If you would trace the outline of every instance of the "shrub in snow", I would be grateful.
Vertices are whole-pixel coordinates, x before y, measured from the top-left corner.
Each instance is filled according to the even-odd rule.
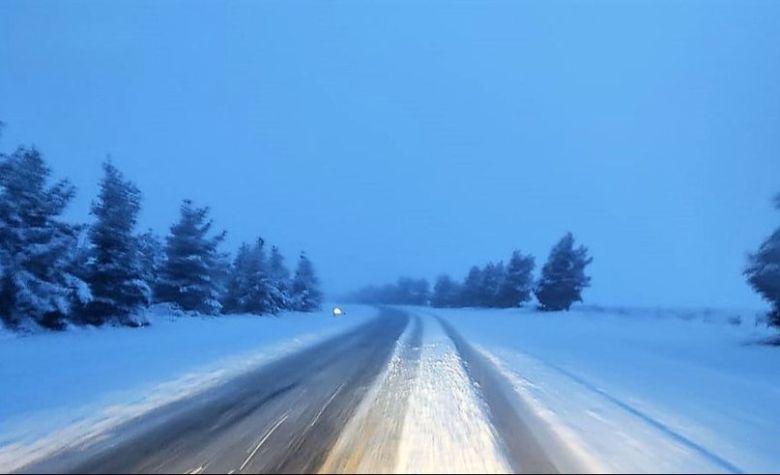
[[[319,282],[311,262],[303,252],[300,256],[292,283],[292,295],[293,309],[300,311],[313,311],[320,308],[322,300],[322,294],[319,288]]]
[[[582,290],[590,285],[590,277],[585,274],[585,267],[593,261],[588,255],[587,247],[581,246],[575,248],[573,234],[567,233],[552,249],[547,261],[542,269],[542,273],[534,292],[542,310],[568,310],[574,302],[582,301],[581,294]]]
[[[0,266],[2,270],[2,280],[0,284],[0,316],[6,324],[13,327],[21,324],[28,319],[46,328],[62,328],[65,320],[74,305],[87,302],[91,296],[84,282],[73,271],[80,228],[60,221],[60,216],[75,194],[75,189],[66,181],[61,181],[51,186],[46,185],[51,172],[36,149],[19,148],[11,156],[0,156]]]
[[[120,171],[110,163],[103,164],[104,175],[98,198],[92,207],[92,213],[96,218],[95,224],[91,227],[89,236],[93,249],[93,256],[89,266],[88,279],[93,297],[80,319],[86,323],[99,325],[111,320],[124,325],[135,326],[139,322],[133,317],[141,308],[149,305],[151,297],[151,290],[144,278],[144,271],[141,265],[138,242],[133,233],[140,207],[140,192],[134,184],[124,179]]]
[[[780,229],[778,229],[762,243],[758,251],[750,255],[748,265],[745,271],[749,284],[765,299],[773,305],[773,310],[769,318],[769,323],[776,326],[780,326]],[[775,206],[780,210],[780,194],[775,197]]]
[[[180,221],[171,227],[171,234],[167,237],[165,249],[166,258],[160,273],[160,277],[155,290],[156,301],[175,303],[182,309],[188,311],[195,311],[208,314],[218,314],[221,308],[220,298],[222,263],[223,256],[218,252],[218,246],[224,240],[225,232],[221,233],[216,236],[209,236],[212,224],[208,217],[208,208],[194,208],[191,201],[185,199],[180,210]]]

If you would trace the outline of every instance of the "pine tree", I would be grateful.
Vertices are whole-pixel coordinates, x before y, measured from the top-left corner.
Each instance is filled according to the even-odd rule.
[[[166,259],[161,270],[155,296],[158,301],[174,303],[184,310],[210,314],[217,314],[221,308],[220,300],[222,256],[217,249],[225,236],[224,232],[213,237],[209,236],[213,222],[208,218],[209,208],[194,208],[191,201],[185,199],[180,210],[180,221],[171,227],[171,234],[167,237],[165,249]]]
[[[319,282],[311,262],[303,252],[300,256],[292,283],[293,309],[300,311],[312,311],[320,308],[322,300],[322,294],[319,288]]]
[[[224,313],[249,313],[259,315],[276,311],[272,293],[272,283],[268,273],[263,240],[259,238],[254,246],[242,244],[229,271],[224,301]]]
[[[461,297],[461,290],[460,285],[447,275],[440,275],[436,281],[431,298],[431,306],[439,308],[445,308],[456,307],[460,305]]]
[[[468,274],[463,283],[462,290],[462,305],[469,307],[481,306],[481,287],[483,279],[482,274],[482,270],[477,266],[472,266]]]
[[[165,261],[165,251],[163,241],[153,230],[150,229],[145,232],[137,236],[136,240],[141,268],[143,273],[143,280],[153,289],[157,286],[161,269]]]
[[[246,297],[249,287],[248,278],[249,272],[250,248],[245,242],[239,248],[232,264],[229,270],[229,275],[224,296],[222,311],[225,313],[244,313],[247,306]]]
[[[246,304],[244,312],[260,315],[268,313],[273,313],[275,310],[271,293],[272,291],[270,278],[268,272],[268,263],[265,253],[264,240],[260,237],[256,242],[254,247],[250,249],[246,278],[248,285],[245,297]]]
[[[148,305],[151,299],[151,290],[144,278],[144,273],[141,264],[137,240],[133,233],[140,207],[140,192],[132,182],[126,180],[118,169],[111,162],[103,163],[104,174],[98,199],[92,206],[92,213],[97,219],[95,224],[91,227],[89,235],[94,252],[88,279],[94,300],[86,308],[85,322],[96,325],[112,320],[124,325],[137,326],[139,323],[136,317],[140,309]]]
[[[745,271],[748,281],[755,291],[772,304],[773,310],[770,314],[770,324],[780,327],[780,227],[761,244],[757,252],[749,256],[748,265]],[[776,208],[780,210],[780,193],[774,199]]]
[[[91,297],[87,284],[73,273],[80,228],[60,221],[60,216],[74,196],[75,190],[65,179],[49,187],[47,183],[51,173],[37,149],[20,148],[9,156],[0,156],[0,257],[2,272],[0,287],[0,316],[8,326],[18,326],[28,319],[44,327],[61,328],[75,305],[87,303]]]
[[[270,295],[274,311],[285,310],[291,307],[290,273],[284,263],[284,257],[276,246],[272,246],[268,267],[268,272],[270,280]]]
[[[525,256],[518,251],[514,251],[505,271],[503,279],[499,288],[496,303],[498,307],[507,308],[516,307],[530,300],[533,286],[533,278],[532,273],[535,266],[534,257],[529,255]]]
[[[585,274],[585,267],[592,262],[592,258],[588,256],[588,250],[583,246],[574,248],[574,236],[568,232],[552,249],[547,261],[543,267],[541,277],[534,291],[542,310],[556,311],[561,310],[568,310],[574,302],[582,301],[581,294],[582,290],[590,285],[590,277]]]
[[[500,287],[504,279],[504,266],[502,262],[496,264],[489,262],[482,270],[480,275],[481,277],[478,286],[476,305],[483,307],[495,307],[499,305],[497,304]]]

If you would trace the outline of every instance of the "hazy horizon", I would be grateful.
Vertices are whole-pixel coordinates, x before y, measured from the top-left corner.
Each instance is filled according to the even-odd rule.
[[[307,8],[280,2],[59,2],[7,1],[0,3],[0,120],[6,123],[0,142],[3,153],[23,144],[39,147],[57,179],[68,178],[79,188],[67,219],[90,222],[89,209],[107,155],[143,191],[139,231],[150,227],[165,236],[185,197],[211,208],[216,229],[228,229],[227,251],[259,236],[280,247],[292,268],[301,249],[310,255],[330,295],[408,275],[432,279],[443,271],[461,279],[471,265],[508,258],[514,248],[535,255],[538,271],[553,244],[568,230],[592,251],[592,287],[584,292],[585,303],[654,306],[764,307],[742,276],[746,255],[777,227],[779,215],[769,201],[780,189],[780,28],[780,3],[701,2],[561,4],[546,2],[306,3]]]

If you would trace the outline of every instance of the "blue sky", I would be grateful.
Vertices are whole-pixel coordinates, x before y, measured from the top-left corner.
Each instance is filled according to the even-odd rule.
[[[535,254],[540,265],[553,243],[568,229],[593,252],[593,285],[584,296],[587,302],[605,304],[747,306],[761,305],[740,276],[746,256],[780,221],[769,200],[780,187],[780,2],[584,2],[361,2],[0,1],[0,118],[7,123],[0,148],[7,151],[21,143],[38,145],[59,177],[69,177],[80,189],[68,217],[86,221],[106,154],[145,192],[142,225],[166,232],[184,197],[211,206],[216,225],[228,229],[230,248],[259,234],[281,247],[290,261],[305,248],[318,266],[327,291],[338,292],[405,274],[433,277],[442,270],[461,277],[471,264],[507,257],[514,248]]]

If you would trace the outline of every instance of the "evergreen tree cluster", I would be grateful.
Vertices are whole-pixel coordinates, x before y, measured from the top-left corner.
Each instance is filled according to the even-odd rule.
[[[531,299],[533,287],[533,278],[532,273],[536,263],[533,256],[525,255],[518,251],[514,251],[507,263],[500,261],[498,263],[490,262],[481,267],[475,265],[471,268],[462,282],[458,282],[446,275],[439,276],[436,281],[431,301],[431,305],[435,307],[465,307],[508,308],[517,307],[527,302]]]
[[[143,310],[153,302],[174,304],[183,310],[206,314],[237,313],[267,314],[285,310],[311,311],[319,308],[322,298],[313,265],[306,255],[301,254],[295,273],[291,275],[279,250],[273,246],[268,257],[262,238],[252,245],[242,245],[231,264],[228,256],[220,250],[226,232],[214,232],[208,208],[197,207],[187,199],[181,206],[179,221],[173,225],[164,241],[152,231],[136,233],[137,220],[141,207],[141,192],[109,161],[104,164],[99,193],[90,210],[95,222],[89,225],[67,223],[61,216],[75,195],[75,188],[66,180],[51,183],[51,172],[38,149],[21,147],[10,154],[0,154],[0,321],[9,328],[38,327],[62,330],[68,323],[96,325],[107,323],[132,326],[144,325]]]
[[[537,298],[539,309],[547,311],[568,310],[572,304],[581,300],[582,291],[590,285],[590,277],[586,275],[585,269],[592,261],[585,246],[576,247],[573,234],[567,233],[552,249],[538,279],[534,279],[535,258],[515,250],[507,262],[489,262],[483,266],[473,266],[461,282],[445,274],[436,279],[432,291],[428,291],[428,282],[423,279],[400,278],[396,284],[367,287],[353,294],[352,299],[358,303],[425,305],[442,308],[478,307],[485,308],[509,308],[518,307],[531,301],[533,296]]]
[[[575,241],[572,233],[567,233],[552,249],[538,279],[534,279],[535,258],[515,250],[508,262],[489,263],[482,267],[474,266],[470,270],[462,283],[455,282],[447,275],[439,277],[434,287],[432,305],[438,307],[466,307],[511,308],[520,306],[531,301],[532,295],[536,297],[539,309],[547,311],[568,310],[573,303],[582,301],[581,292],[590,285],[590,277],[586,275],[585,269],[592,261],[585,246],[575,247]]]
[[[766,300],[772,305],[772,310],[769,315],[769,323],[780,328],[780,226],[764,241],[756,252],[749,255],[747,267],[745,273],[749,285]],[[774,206],[780,211],[780,193],[774,199]]]

